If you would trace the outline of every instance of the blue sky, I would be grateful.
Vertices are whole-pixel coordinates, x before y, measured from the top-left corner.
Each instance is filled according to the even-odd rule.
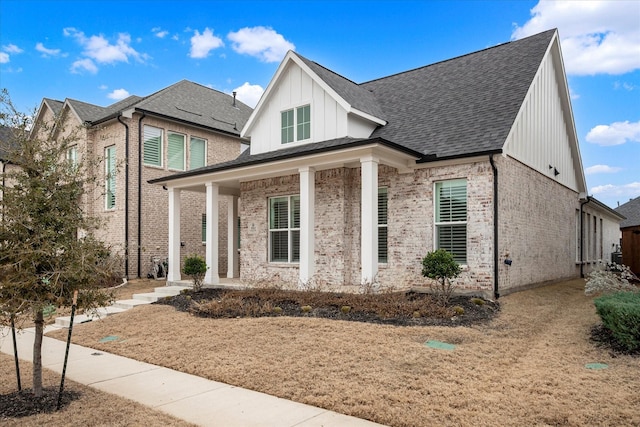
[[[269,82],[286,51],[291,49],[358,83],[444,60],[553,28],[559,30],[589,194],[613,207],[640,195],[640,1],[347,1],[180,1],[158,0],[65,1],[1,0],[0,5],[0,87],[8,89],[15,105],[24,112],[37,107],[43,97],[58,99],[70,98],[105,106],[132,94],[146,96],[184,78],[229,93],[236,89],[239,98],[253,107]]]

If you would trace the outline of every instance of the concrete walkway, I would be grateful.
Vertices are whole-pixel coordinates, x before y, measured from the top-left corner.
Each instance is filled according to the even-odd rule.
[[[70,348],[66,378],[97,389],[126,398],[192,423],[202,426],[247,427],[319,427],[324,426],[371,427],[379,424],[299,403],[209,380],[162,367],[72,344]],[[61,374],[63,367],[66,343],[49,337],[44,337],[42,352],[42,366]],[[35,329],[29,327],[17,335],[19,358],[31,362]],[[9,328],[3,328],[0,333],[0,351],[13,356],[13,342]]]

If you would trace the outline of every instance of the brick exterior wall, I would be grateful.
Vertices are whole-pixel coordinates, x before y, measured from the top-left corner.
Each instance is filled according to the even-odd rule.
[[[138,128],[140,115],[136,113],[131,119],[121,118],[129,129],[129,277],[146,277],[150,270],[152,257],[168,258],[168,192],[158,185],[151,185],[147,181],[177,172],[167,169],[167,132],[172,131],[186,135],[186,147],[188,152],[190,136],[202,138],[207,141],[207,165],[234,159],[240,154],[240,139],[149,116],[142,118],[142,126],[149,125],[163,130],[163,167],[142,166],[141,187],[141,205],[138,200],[138,159],[139,135]],[[93,193],[87,196],[88,212],[102,219],[104,224],[98,235],[101,239],[112,246],[115,252],[124,257],[125,245],[125,167],[126,163],[125,126],[116,119],[88,131],[85,141],[78,141],[83,147],[83,155],[100,160],[98,175],[104,177],[104,153],[107,146],[115,146],[118,169],[116,177],[116,203],[114,209],[107,210],[105,206],[104,179]],[[205,210],[205,195],[203,187],[203,192],[182,191],[181,196],[181,241],[185,243],[181,250],[181,259],[192,254],[205,255],[205,247],[202,241],[201,220]],[[227,270],[227,199],[221,196],[219,210],[219,271],[224,275]],[[138,223],[138,206],[140,206],[142,223]],[[142,243],[138,246],[138,233],[140,229]],[[142,248],[138,267],[138,247]]]
[[[381,165],[379,169],[379,186],[388,188],[388,263],[379,265],[378,281],[384,286],[404,287],[425,285],[427,280],[421,276],[421,259],[434,248],[434,184],[439,181],[463,178],[467,179],[467,265],[457,283],[462,288],[492,296],[493,286],[493,171],[488,160],[430,168],[425,167],[401,175],[393,168]],[[575,210],[579,205],[576,193],[513,159],[499,156],[496,161],[499,172],[499,269],[500,291],[504,292],[540,283],[577,276],[575,229]],[[339,168],[316,172],[315,233],[316,276],[321,281],[334,287],[355,286],[360,282],[360,168]],[[256,278],[274,278],[295,286],[298,280],[298,264],[268,263],[268,197],[299,194],[299,175],[241,182],[241,278],[248,280]],[[503,263],[506,257],[513,260],[511,267]]]

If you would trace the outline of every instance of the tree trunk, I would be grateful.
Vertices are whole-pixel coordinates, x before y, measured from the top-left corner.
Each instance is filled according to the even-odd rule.
[[[33,393],[35,397],[41,397],[43,393],[42,378],[42,349],[43,337],[44,321],[42,308],[35,315],[35,335],[33,351]]]

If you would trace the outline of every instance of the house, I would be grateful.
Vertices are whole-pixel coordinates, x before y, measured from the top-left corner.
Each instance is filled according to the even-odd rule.
[[[69,132],[72,128],[80,130],[77,143],[68,150],[67,157],[78,162],[93,159],[101,162],[104,190],[87,194],[83,202],[88,213],[103,220],[105,225],[100,231],[100,238],[114,247],[123,258],[123,272],[125,277],[147,277],[153,257],[163,260],[167,258],[168,236],[168,192],[161,187],[148,184],[148,180],[184,171],[191,171],[237,158],[247,141],[239,134],[253,110],[230,95],[184,80],[145,97],[132,96],[106,107],[98,106],[72,99],[61,101],[44,98],[38,111],[32,132],[39,132],[60,117],[65,121],[65,129],[56,129],[57,135]],[[182,212],[181,248],[183,255],[204,253],[203,238],[205,203],[204,196],[194,193],[185,199],[190,207]],[[220,225],[223,229],[221,246],[226,246],[226,226],[227,206],[224,200],[220,205]],[[226,266],[226,257],[221,257],[220,262]]]
[[[620,227],[622,235],[621,247],[622,257],[622,263],[630,267],[631,271],[638,276],[640,276],[640,197],[637,197],[617,207],[615,211],[627,218],[620,223]]]
[[[181,207],[191,192],[205,192],[208,223],[214,224],[221,194],[240,197],[240,278],[276,277],[285,282],[303,284],[315,279],[336,287],[372,283],[391,285],[421,285],[421,259],[430,251],[444,247],[464,267],[459,286],[494,296],[533,285],[579,276],[586,260],[582,254],[584,218],[593,223],[593,250],[609,247],[609,230],[617,228],[616,214],[586,195],[586,186],[557,30],[552,30],[441,62],[358,84],[294,52],[287,53],[240,135],[251,139],[250,149],[232,161],[153,179],[151,183],[169,188],[169,263],[179,263]],[[222,255],[216,227],[206,228],[206,259],[209,266],[217,266]],[[217,269],[210,269],[204,282],[214,284],[219,280]],[[169,271],[168,281],[180,281],[179,271]],[[228,258],[234,262],[235,251],[228,251]]]

